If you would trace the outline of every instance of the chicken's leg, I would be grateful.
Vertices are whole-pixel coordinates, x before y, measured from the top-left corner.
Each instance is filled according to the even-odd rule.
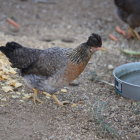
[[[136,39],[140,40],[140,36],[138,32],[136,32],[133,28],[129,27],[128,30],[128,32],[127,33],[118,26],[115,27],[117,28],[115,28],[117,32],[128,38],[128,39],[132,37],[134,38],[138,38]]]
[[[140,40],[140,36],[138,32],[136,31],[134,31],[137,39]]]
[[[138,39],[139,40],[140,40],[140,36],[138,32],[137,32],[133,29],[130,27],[128,28],[128,32],[130,35],[131,36]]]
[[[39,90],[33,89],[33,93],[34,92],[32,96],[33,97],[33,101],[36,105],[36,101],[40,102],[38,103],[43,103],[43,101],[42,101],[37,97],[38,91]]]
[[[62,102],[57,99],[59,98],[55,97],[57,96],[53,94],[51,97],[53,98],[53,99],[57,104],[62,106],[66,104],[69,104],[69,101],[62,101]]]
[[[52,96],[50,94],[46,92],[42,92],[42,94],[47,95],[45,96],[50,98]]]

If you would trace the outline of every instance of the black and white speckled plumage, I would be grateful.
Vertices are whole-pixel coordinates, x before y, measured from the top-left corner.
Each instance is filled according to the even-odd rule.
[[[114,2],[117,8],[117,12],[119,17],[120,17],[122,21],[126,22],[130,27],[134,29],[135,28],[140,26],[140,0],[114,0]]]
[[[1,51],[8,57],[10,62],[12,63],[12,67],[16,67],[16,68],[20,69],[21,73],[25,80],[25,83],[31,88],[33,88],[50,93],[54,93],[58,90],[64,86],[69,84],[65,78],[64,75],[69,63],[73,63],[77,65],[80,63],[84,63],[84,61],[88,61],[92,54],[94,53],[90,51],[90,48],[95,47],[101,47],[102,43],[101,38],[100,36],[96,34],[92,34],[89,38],[87,42],[83,43],[76,48],[75,49],[61,48],[57,47],[51,48],[45,50],[33,49],[24,47],[14,42],[7,43],[5,47],[0,47],[0,51]]]
[[[29,87],[33,87],[40,90],[45,91],[49,93],[53,93],[55,92],[65,85],[67,83],[63,83],[63,77],[64,71],[66,68],[68,61],[67,55],[66,54],[69,49],[60,48],[58,47],[53,47],[55,48],[50,48],[46,50],[43,50],[43,51],[40,55],[37,61],[36,61],[31,65],[25,69],[22,69],[21,71],[26,81],[24,82],[28,83],[26,84],[31,86]]]

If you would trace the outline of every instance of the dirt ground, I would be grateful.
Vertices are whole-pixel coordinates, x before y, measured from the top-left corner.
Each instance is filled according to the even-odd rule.
[[[103,46],[108,49],[107,51],[94,54],[85,70],[75,82],[79,85],[66,87],[67,91],[66,93],[61,93],[58,96],[60,100],[69,100],[72,104],[61,107],[55,104],[49,97],[40,94],[39,97],[45,102],[35,105],[31,99],[25,99],[25,96],[32,92],[25,86],[24,87],[23,79],[16,74],[10,75],[10,78],[15,80],[23,84],[19,88],[15,88],[8,92],[4,92],[3,87],[7,85],[7,79],[0,81],[0,140],[109,140],[113,139],[134,140],[140,139],[140,106],[138,102],[124,98],[116,94],[113,86],[97,81],[92,81],[90,80],[94,73],[101,77],[101,79],[111,83],[115,82],[111,71],[117,66],[129,62],[139,61],[139,59],[122,54],[118,49],[128,49],[139,50],[139,41],[135,40],[128,40],[116,33],[114,29],[116,25],[120,25],[123,29],[127,29],[127,25],[121,22],[116,15],[113,0],[31,0],[0,0],[0,45],[5,45],[6,42],[11,41],[16,41],[28,47],[41,48],[41,49],[55,46],[66,47],[75,47],[86,40],[91,33],[94,32],[100,34],[103,40]],[[20,24],[20,30],[16,29],[6,22],[7,17],[13,18],[16,22]],[[115,42],[109,39],[108,36],[110,33],[118,37],[119,41]],[[6,62],[2,55],[1,59]],[[8,69],[11,67],[7,64]]]

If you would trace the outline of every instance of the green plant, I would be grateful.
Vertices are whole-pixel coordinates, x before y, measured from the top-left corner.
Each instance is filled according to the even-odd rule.
[[[120,138],[118,133],[116,129],[114,128],[113,127],[111,124],[106,121],[104,116],[102,114],[105,109],[106,105],[107,107],[107,102],[101,101],[96,101],[96,102],[91,109],[93,119],[97,122],[98,126],[98,130],[97,132],[101,134],[101,133],[105,135],[106,134],[112,135],[110,136],[113,137]]]

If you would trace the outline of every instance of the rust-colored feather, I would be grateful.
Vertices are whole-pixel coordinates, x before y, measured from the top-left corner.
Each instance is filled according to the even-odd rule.
[[[64,78],[66,81],[67,82],[69,83],[75,79],[82,73],[86,66],[88,62],[88,60],[86,61],[78,64],[70,62],[69,62],[66,71],[65,69]]]

